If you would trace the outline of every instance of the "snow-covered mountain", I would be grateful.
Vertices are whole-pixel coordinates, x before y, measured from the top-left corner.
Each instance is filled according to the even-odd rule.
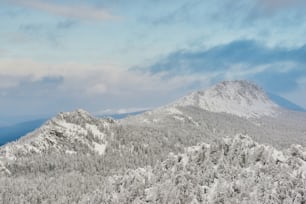
[[[93,117],[87,112],[83,110],[78,110],[68,113],[61,113],[54,118],[48,121],[41,127],[17,141],[6,145],[0,148],[0,158],[8,158],[13,159],[17,156],[52,151],[56,151],[68,153],[86,152],[103,154],[107,146],[107,141],[114,137],[115,133],[121,130],[121,134],[126,134],[132,130],[133,134],[142,134],[148,127],[155,131],[161,132],[159,136],[165,134],[176,135],[177,140],[181,132],[188,131],[189,137],[194,138],[193,142],[184,144],[185,145],[192,145],[197,142],[203,141],[208,142],[216,138],[226,135],[234,135],[242,132],[248,134],[254,139],[259,142],[269,143],[275,146],[288,146],[293,143],[297,143],[306,144],[304,137],[306,133],[306,128],[301,121],[306,118],[304,114],[299,115],[282,109],[270,100],[262,89],[252,83],[245,81],[224,81],[206,90],[194,92],[168,105],[159,108],[136,116],[133,116],[117,121],[110,119],[101,119]],[[200,139],[196,137],[201,134],[206,136]],[[290,139],[288,139],[288,132],[290,132]]]
[[[262,143],[268,143],[276,147],[288,147],[292,144],[299,143],[297,144],[306,145],[306,128],[305,124],[306,118],[306,114],[302,112],[291,111],[283,108],[271,101],[263,89],[247,81],[224,81],[208,89],[200,91],[194,92],[169,104],[137,116],[127,118],[120,121],[121,125],[142,126],[165,131],[165,132],[178,135],[182,132],[187,131],[189,136],[206,135],[201,139],[206,142],[209,142],[215,138],[223,137],[225,135],[235,135],[241,133],[245,133],[249,135],[256,141]]]
[[[206,90],[194,92],[173,103],[168,107],[183,106],[191,106],[201,108],[201,109],[213,112],[219,112],[226,113],[248,118],[258,118],[264,116],[275,116],[277,113],[278,105],[271,101],[262,89],[255,85],[247,81],[224,81]]]
[[[60,113],[52,119],[46,122],[44,125],[33,132],[23,137],[19,140],[8,144],[0,149],[0,159],[3,157],[8,158],[12,160],[16,159],[17,155],[21,156],[21,155],[25,156],[31,153],[39,153],[51,151],[57,151],[72,154],[76,153],[79,151],[94,151],[101,155],[104,153],[107,143],[105,135],[110,133],[111,126],[116,122],[110,119],[99,119],[92,116],[87,112],[83,110],[77,110],[73,112]]]
[[[0,203],[19,203],[24,200],[28,203],[104,203],[108,201],[112,203],[208,203],[225,202],[226,197],[230,203],[244,202],[249,203],[257,199],[261,203],[298,203],[306,200],[305,149],[294,144],[306,145],[306,114],[285,110],[274,104],[260,88],[246,81],[226,81],[206,90],[193,93],[166,106],[135,116],[131,116],[121,120],[103,119],[95,118],[85,111],[79,110],[68,113],[61,113],[36,130],[17,141],[0,147]],[[277,196],[284,193],[287,197]]]

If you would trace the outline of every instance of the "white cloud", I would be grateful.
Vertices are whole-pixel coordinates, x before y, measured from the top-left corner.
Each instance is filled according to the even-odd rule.
[[[31,60],[0,60],[0,96],[4,98],[8,102],[3,102],[0,112],[4,112],[18,106],[27,107],[28,113],[39,112],[38,108],[40,108],[40,112],[47,110],[55,113],[59,111],[68,111],[77,108],[83,108],[98,114],[128,113],[153,108],[171,102],[193,90],[199,89],[203,89],[211,85],[214,80],[224,76],[224,72],[210,72],[199,74],[169,76],[169,73],[152,74],[145,72],[139,72],[126,70],[119,66],[114,64],[101,64],[59,63],[55,64],[38,62]],[[232,67],[227,74],[227,79],[232,79],[243,78],[254,74],[263,72],[270,68],[269,66],[262,66],[252,69],[244,69],[243,65]],[[300,79],[299,84],[299,89],[285,96],[300,105],[305,107],[306,101],[302,96],[306,91],[306,79]],[[59,78],[63,79],[47,87],[48,90],[40,83],[49,78]],[[26,93],[25,95],[17,96],[11,95],[12,90],[18,93]],[[283,67],[282,71],[286,71],[290,68],[290,64]],[[34,101],[38,102],[35,106],[31,105]],[[30,86],[23,86],[26,84],[30,84]]]
[[[114,16],[104,9],[86,6],[85,5],[81,5],[75,6],[75,4],[71,5],[67,5],[52,3],[47,1],[37,0],[12,0],[14,1],[9,1],[25,7],[42,11],[47,12],[51,14],[67,17],[72,18],[90,20],[108,20],[115,19],[118,18]]]
[[[91,64],[69,63],[46,63],[30,60],[13,60],[8,59],[0,61],[0,75],[6,78],[1,85],[6,88],[1,91],[9,92],[5,99],[10,100],[10,93],[12,90],[27,94],[16,100],[13,95],[12,102],[2,106],[7,109],[9,105],[16,106],[20,103],[25,106],[33,100],[39,101],[42,111],[46,108],[52,112],[53,107],[56,113],[58,110],[65,111],[70,110],[76,107],[88,108],[92,112],[109,108],[119,113],[129,112],[134,110],[138,110],[138,107],[155,107],[169,102],[185,94],[191,90],[194,83],[204,88],[210,84],[210,80],[211,74],[166,77],[165,73],[154,75],[144,72],[139,72],[126,70],[115,64]],[[50,85],[46,91],[42,84],[47,78],[60,78],[63,79]],[[54,103],[57,101],[65,101],[65,103]],[[29,112],[36,111],[29,108]],[[39,93],[36,97],[34,92]],[[4,83],[4,81],[12,83]]]
[[[137,112],[150,110],[153,108],[151,107],[131,107],[127,108],[113,109],[107,109],[95,112],[96,115],[102,115],[119,114],[123,114]]]
[[[281,73],[285,73],[295,69],[298,67],[298,64],[293,62],[282,62],[280,63],[274,63],[261,65],[255,66],[251,66],[247,64],[239,63],[241,64],[234,64],[230,66],[229,67],[226,71],[220,72],[221,75],[224,74],[224,78],[227,80],[243,79],[262,73],[266,71],[273,71]]]
[[[18,77],[22,77],[27,76],[33,79],[33,80],[37,80],[47,76],[71,76],[75,77],[80,76],[84,76],[84,74],[89,73],[96,70],[106,69],[110,70],[114,69],[121,69],[115,64],[84,64],[71,62],[59,63],[47,63],[33,60],[29,59],[1,59],[0,64],[0,75],[4,75]]]
[[[89,94],[103,94],[107,93],[107,88],[105,84],[100,83],[98,84],[97,84],[93,86],[88,88],[87,91]]]
[[[14,87],[18,85],[18,81],[11,77],[3,76],[0,75],[0,89],[6,89],[12,87]]]
[[[119,65],[113,64],[97,64],[65,63],[46,63],[25,59],[21,60],[13,59],[4,59],[0,61],[0,76],[6,76],[7,80],[3,80],[0,84],[4,87],[18,86],[22,80],[32,81],[33,82],[38,81],[47,77],[61,77],[65,80],[61,88],[66,91],[78,91],[82,90],[84,94],[93,95],[101,95],[105,94],[120,95],[127,95],[148,92],[165,92],[178,89],[196,81],[206,81],[211,75],[200,76],[198,75],[178,76],[174,76],[170,78],[165,78],[165,73],[162,73],[153,75],[149,73],[131,71],[122,69]]]

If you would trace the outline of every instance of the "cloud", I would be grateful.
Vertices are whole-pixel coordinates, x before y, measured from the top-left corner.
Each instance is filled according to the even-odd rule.
[[[91,7],[84,5],[66,5],[58,3],[52,3],[47,1],[37,0],[13,0],[12,2],[21,6],[46,12],[53,15],[57,15],[70,18],[85,20],[112,20],[117,18],[107,11],[107,10],[99,8]]]
[[[294,49],[281,47],[270,48],[251,40],[241,40],[239,41],[235,41],[228,44],[221,45],[206,49],[202,49],[195,51],[182,50],[173,53],[149,67],[151,72],[155,73],[163,71],[179,73],[186,73],[203,72],[217,70],[226,70],[230,65],[235,64],[261,65],[279,62],[285,62],[306,63],[306,46],[299,47]]]
[[[63,77],[54,77],[50,76],[48,77],[44,77],[38,80],[34,81],[26,77],[15,78],[11,77],[17,83],[13,86],[0,88],[0,106],[0,110],[3,115],[35,115],[44,114],[42,115],[53,113],[55,107],[60,108],[67,106],[66,99],[62,97],[64,93],[60,89],[60,87],[63,82]]]
[[[194,8],[198,6],[201,1],[197,0],[195,1],[190,1],[184,2],[175,9],[171,11],[169,11],[160,16],[156,18],[151,20],[151,22],[154,26],[159,25],[167,24],[168,25],[180,22],[180,23],[184,22],[188,22],[188,20],[191,20],[193,12],[192,11]]]
[[[13,107],[28,107],[25,109],[19,108],[15,111],[27,112],[44,113],[48,112],[52,114],[61,111],[68,111],[77,108],[84,108],[94,112],[105,109],[110,109],[115,110],[124,109],[131,110],[131,107],[135,108],[140,107],[155,107],[169,102],[187,93],[196,85],[207,86],[210,75],[204,76],[195,75],[185,76],[175,76],[168,80],[162,73],[156,74],[152,74],[148,72],[143,72],[127,70],[112,64],[93,64],[71,63],[46,63],[30,60],[11,60],[7,59],[0,61],[0,79],[2,81],[0,89],[0,112],[9,114]]]
[[[119,114],[123,114],[139,112],[146,111],[152,109],[152,107],[130,107],[128,108],[112,109],[106,109],[99,111],[95,112],[95,115],[106,115]]]
[[[19,32],[14,34],[21,37],[18,38],[25,39],[21,42],[30,44],[37,43],[41,46],[41,43],[47,43],[53,47],[64,47],[65,42],[63,39],[65,36],[65,31],[74,27],[78,24],[78,21],[70,19],[65,19],[67,20],[62,20],[47,24],[42,22],[30,23],[24,23],[20,25],[19,26]],[[13,40],[11,40],[15,42],[17,41]]]
[[[18,82],[11,77],[6,76],[4,75],[0,75],[0,90],[3,89],[5,89],[19,85],[18,84]]]
[[[59,29],[67,29],[71,28],[77,24],[77,21],[69,19],[63,21],[61,21],[57,23],[56,28]]]
[[[22,25],[21,24],[19,28],[21,31],[30,32],[36,32],[42,30],[43,26],[42,24],[23,24]]]
[[[152,74],[163,73],[170,78],[174,75],[185,75],[204,74],[202,75],[212,74],[211,81],[215,82],[226,79],[248,79],[256,81],[262,86],[273,92],[282,93],[294,90],[298,87],[298,79],[303,76],[306,77],[306,46],[290,48],[282,47],[269,47],[252,40],[241,40],[217,46],[207,49],[200,49],[196,51],[192,51],[184,50],[175,52],[161,59],[147,68]]]

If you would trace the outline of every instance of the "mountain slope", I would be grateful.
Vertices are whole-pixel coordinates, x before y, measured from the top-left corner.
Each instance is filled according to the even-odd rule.
[[[202,91],[195,92],[181,99],[170,105],[171,106],[192,106],[200,108],[207,111],[216,112],[221,112],[236,115],[241,117],[252,118],[258,118],[264,116],[276,116],[278,106],[270,100],[263,90],[251,83],[246,81],[225,81],[216,85],[209,89]]]
[[[136,126],[149,127],[160,131],[164,131],[168,134],[180,135],[184,132],[188,132],[191,141],[198,141],[197,136],[202,135],[201,140],[208,143],[214,139],[228,135],[235,135],[241,133],[245,133],[251,136],[257,142],[270,144],[278,148],[288,147],[292,144],[297,144],[306,145],[306,128],[305,124],[306,118],[306,114],[301,112],[291,111],[280,107],[270,100],[262,89],[251,83],[246,81],[227,81],[216,85],[209,89],[192,93],[172,103],[137,116],[127,118],[120,121],[123,126]]]
[[[291,144],[300,144],[306,147],[306,114],[284,110],[269,100],[261,89],[245,81],[222,82],[208,90],[192,94],[169,105],[135,116],[116,121],[109,119],[98,119],[81,110],[68,113],[61,113],[38,129],[16,142],[0,146],[0,203],[20,203],[20,200],[30,203],[102,203],[106,201],[113,203],[206,203],[257,203],[302,203],[305,199],[305,159],[305,148]]]
[[[0,177],[0,188],[5,196],[0,196],[0,202],[7,203],[17,203],[21,200],[30,203],[78,203],[83,204],[112,203],[230,203],[258,204],[263,203],[275,204],[280,203],[306,203],[306,149],[296,145],[286,150],[280,151],[268,145],[262,145],[255,142],[248,136],[238,135],[234,137],[217,140],[209,144],[203,144],[186,148],[180,153],[175,154],[171,153],[162,161],[150,166],[132,169],[127,169],[123,172],[115,175],[105,176],[98,171],[92,172],[87,170],[97,161],[91,157],[81,158],[89,160],[83,162],[87,164],[85,171],[72,170],[56,172],[55,177],[49,169],[45,174],[34,172],[26,177],[16,176],[10,180],[6,177]],[[69,162],[75,162],[76,156],[72,155]]]
[[[24,136],[38,128],[45,122],[48,120],[46,119],[35,119],[37,120],[25,121],[27,122],[18,123],[14,125],[0,127],[0,146],[1,146],[7,143],[12,142]],[[122,119],[129,116],[141,114],[142,113],[146,111],[140,111],[138,112],[133,112],[121,114],[100,115],[96,116],[98,118],[112,118],[118,120],[118,119]]]
[[[4,146],[0,150],[0,158],[3,157],[15,159],[16,155],[23,156],[34,153],[41,153],[51,151],[58,151],[72,154],[83,151],[87,152],[93,151],[103,155],[107,142],[105,137],[114,121],[110,119],[99,119],[92,116],[87,112],[82,110],[78,110],[70,113],[61,113],[54,118],[46,122],[43,126],[15,142],[10,143]]]
[[[226,138],[211,144],[203,144],[199,146],[186,148],[184,153],[176,155],[170,154],[164,162],[158,164],[154,167],[141,168],[129,171],[122,175],[111,177],[107,180],[105,186],[83,198],[84,204],[86,200],[93,200],[112,203],[252,203],[256,204],[265,203],[301,203],[306,202],[306,150],[298,146],[293,146],[289,149],[283,152],[277,150],[270,146],[262,145],[254,142],[250,137],[239,135],[233,138]]]

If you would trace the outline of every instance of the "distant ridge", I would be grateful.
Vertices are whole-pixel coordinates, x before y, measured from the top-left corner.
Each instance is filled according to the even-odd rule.
[[[33,120],[15,124],[15,125],[0,127],[0,146],[1,146],[5,144],[16,140],[23,136],[24,136],[29,133],[40,127],[43,123],[47,121],[49,119],[44,118],[42,119]],[[135,112],[119,114],[102,115],[96,116],[99,118],[105,118],[122,119],[126,117],[143,113],[144,111],[137,111],[139,112]]]
[[[287,109],[291,110],[296,111],[306,112],[306,109],[305,109],[298,105],[278,95],[272,93],[268,93],[269,98],[274,102],[280,106]]]
[[[146,110],[141,111],[132,112],[124,113],[112,114],[98,115],[97,117],[103,118],[107,118],[120,119],[126,118],[126,117],[140,114],[146,112]]]

